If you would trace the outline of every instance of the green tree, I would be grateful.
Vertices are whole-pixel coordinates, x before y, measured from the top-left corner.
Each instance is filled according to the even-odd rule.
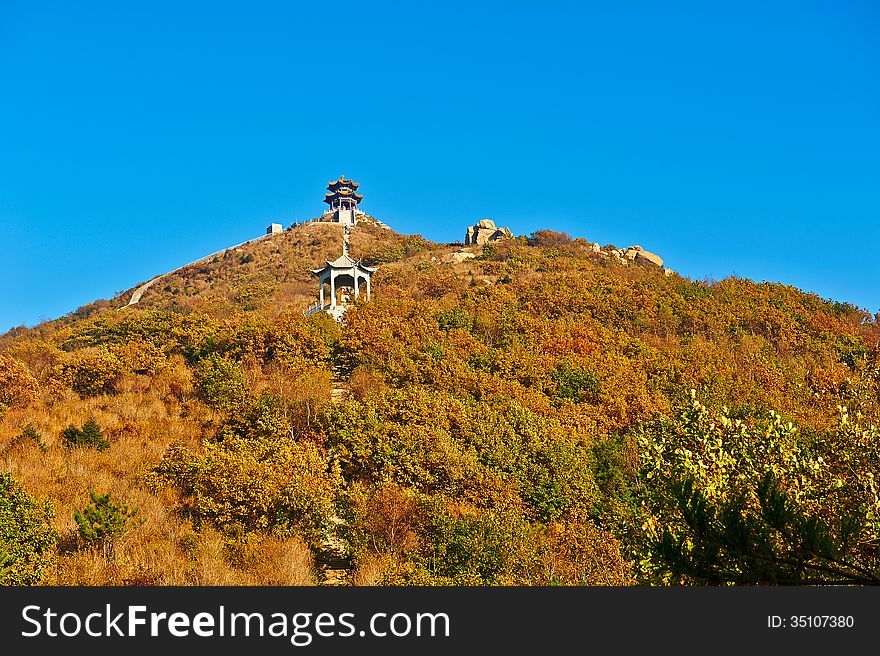
[[[557,384],[557,396],[579,403],[583,401],[592,401],[596,400],[601,389],[601,381],[595,372],[575,368],[567,363],[561,363],[550,375],[551,379]]]
[[[8,473],[0,473],[0,585],[34,585],[42,580],[45,570],[56,562],[57,533],[52,527],[53,510],[49,501],[39,505],[20,487]]]
[[[842,407],[838,427],[808,440],[798,439],[798,429],[773,412],[764,426],[753,426],[725,413],[713,414],[692,395],[691,402],[677,422],[665,422],[646,430],[640,439],[642,466],[640,474],[645,512],[645,564],[662,581],[676,583],[759,583],[804,584],[880,583],[880,491],[875,480],[880,464],[877,427],[853,422]]]
[[[195,371],[195,387],[199,398],[210,407],[217,410],[226,411],[230,410],[243,401],[246,397],[247,392],[241,367],[235,362],[215,355],[211,355],[201,361]]]
[[[83,447],[90,447],[102,451],[109,448],[110,444],[104,435],[100,427],[94,418],[90,416],[81,429],[77,428],[73,425],[68,426],[63,433],[63,438],[67,446],[72,447],[82,446]]]
[[[21,433],[14,439],[14,443],[25,443],[29,442],[34,443],[39,447],[41,451],[46,451],[46,446],[43,444],[41,435],[33,424],[29,423],[23,428]]]
[[[74,511],[73,516],[78,526],[78,534],[87,546],[108,545],[123,535],[129,530],[131,522],[139,512],[138,508],[131,509],[126,505],[111,498],[111,493],[100,494],[91,489],[90,496],[91,503],[81,511]]]
[[[806,514],[781,490],[772,473],[768,472],[756,487],[757,508],[751,508],[747,497],[743,494],[714,504],[701,489],[696,488],[693,478],[670,483],[670,493],[678,507],[685,530],[679,531],[666,527],[653,545],[655,556],[674,580],[683,580],[703,584],[782,584],[786,585],[847,584],[880,585],[880,568],[875,558],[865,559],[859,548],[865,531],[864,516],[842,516],[832,524],[819,517]]]

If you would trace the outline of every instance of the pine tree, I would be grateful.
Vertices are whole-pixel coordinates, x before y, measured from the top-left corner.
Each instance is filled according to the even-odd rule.
[[[117,538],[125,534],[129,528],[129,521],[135,517],[139,512],[138,508],[131,509],[124,504],[111,499],[111,493],[99,494],[91,489],[90,494],[91,503],[81,511],[74,511],[73,515],[78,527],[78,533],[87,546],[99,545],[108,546]]]
[[[653,545],[655,558],[674,580],[713,585],[729,583],[799,585],[834,584],[880,585],[880,569],[866,564],[855,552],[864,524],[864,516],[840,516],[833,525],[818,517],[807,515],[791,502],[769,471],[757,486],[758,510],[750,510],[742,495],[723,503],[714,503],[688,479],[670,484],[671,495],[677,504],[686,530],[676,535],[667,526]]]
[[[92,447],[102,451],[111,445],[104,436],[98,424],[91,415],[80,430],[71,424],[63,433],[63,439],[68,446],[79,446]]]
[[[15,443],[22,443],[33,442],[37,444],[41,451],[46,451],[46,447],[42,441],[42,437],[33,424],[29,423],[24,427],[22,431],[15,439]]]

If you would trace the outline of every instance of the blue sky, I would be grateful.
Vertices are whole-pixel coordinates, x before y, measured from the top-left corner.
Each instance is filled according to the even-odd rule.
[[[876,2],[678,2],[332,2],[49,2],[0,0],[0,224],[5,245],[0,262],[0,330],[57,316],[231,244],[259,235],[270,222],[288,223],[319,214],[325,183],[343,173],[362,182],[364,208],[397,229],[441,241],[462,239],[466,225],[486,216],[522,235],[546,227],[621,246],[637,243],[663,256],[672,268],[693,278],[738,276],[782,282],[877,312],[880,308],[880,9]]]

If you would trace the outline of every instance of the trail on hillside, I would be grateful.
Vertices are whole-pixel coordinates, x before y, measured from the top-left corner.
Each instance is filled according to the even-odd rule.
[[[353,585],[352,566],[352,559],[345,541],[340,534],[345,525],[345,520],[334,514],[330,519],[330,528],[316,555],[316,562],[321,574],[320,585],[331,586],[342,586]],[[348,369],[338,356],[334,358],[331,397],[331,403],[340,403],[349,397],[348,377],[349,373]]]
[[[132,306],[138,303],[144,294],[153,284],[166,277],[190,266],[201,263],[213,257],[222,255],[228,251],[233,251],[245,245],[260,241],[275,236],[276,233],[270,233],[220,250],[200,258],[196,260],[159,275],[151,279],[142,285],[135,289],[128,303],[120,309]]]

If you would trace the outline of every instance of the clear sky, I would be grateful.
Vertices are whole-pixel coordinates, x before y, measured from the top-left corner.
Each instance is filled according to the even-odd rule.
[[[0,330],[56,317],[216,250],[261,234],[270,222],[288,223],[320,214],[325,183],[343,173],[361,182],[365,209],[401,232],[418,232],[435,241],[462,239],[467,225],[486,216],[522,235],[545,227],[619,246],[638,244],[661,255],[674,270],[694,278],[736,276],[783,282],[877,312],[880,306],[880,4],[872,0],[760,1],[457,2],[56,2],[0,0]]]

